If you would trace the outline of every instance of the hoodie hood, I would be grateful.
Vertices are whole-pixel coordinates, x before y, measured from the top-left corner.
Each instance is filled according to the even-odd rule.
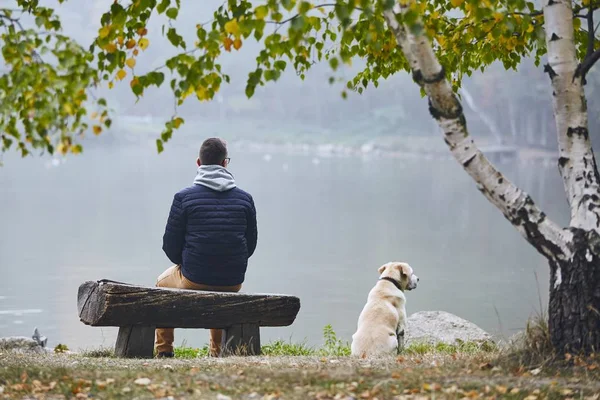
[[[225,168],[219,165],[203,165],[198,167],[197,174],[194,180],[194,185],[201,185],[216,191],[223,192],[232,189],[236,187],[235,181],[233,175]]]

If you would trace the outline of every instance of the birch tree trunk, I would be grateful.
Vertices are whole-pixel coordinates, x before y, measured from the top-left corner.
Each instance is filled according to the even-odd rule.
[[[550,260],[551,274],[549,310],[549,326],[552,340],[556,349],[562,352],[580,352],[591,353],[600,349],[600,239],[598,233],[600,226],[600,199],[598,170],[589,138],[586,101],[582,78],[576,75],[578,65],[574,37],[572,1],[568,0],[550,0],[544,6],[544,10],[548,63],[544,68],[550,77],[553,89],[553,104],[559,151],[559,166],[571,212],[570,226],[574,236],[570,246],[572,254],[568,260]]]
[[[572,5],[570,0],[545,0],[544,12],[546,28],[549,64],[545,67],[551,77],[554,91],[554,111],[558,133],[560,171],[571,210],[571,221],[569,229],[562,229],[549,219],[535,204],[529,195],[518,188],[504,177],[479,150],[469,135],[461,104],[453,92],[421,26],[405,26],[402,22],[402,9],[384,11],[384,17],[411,67],[415,81],[423,87],[428,97],[431,114],[443,131],[445,142],[456,159],[476,182],[478,188],[504,215],[532,246],[548,259],[551,271],[549,322],[553,344],[558,352],[578,352],[591,353],[600,350],[600,236],[598,232],[600,221],[598,210],[600,203],[598,187],[599,177],[587,130],[587,113],[581,79],[574,79],[577,66],[575,54]]]

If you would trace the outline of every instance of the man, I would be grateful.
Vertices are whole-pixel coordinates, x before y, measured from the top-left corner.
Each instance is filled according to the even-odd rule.
[[[251,195],[236,187],[233,175],[226,168],[230,162],[225,142],[218,138],[210,138],[202,143],[197,161],[198,169],[193,185],[175,194],[163,238],[163,249],[168,258],[175,264],[158,277],[156,286],[161,287],[228,292],[238,292],[244,280],[248,259],[254,253],[257,242],[257,232],[256,211]],[[156,329],[156,337],[155,346],[158,357],[173,357],[174,329]],[[210,329],[210,356],[219,357],[222,333],[221,329]]]

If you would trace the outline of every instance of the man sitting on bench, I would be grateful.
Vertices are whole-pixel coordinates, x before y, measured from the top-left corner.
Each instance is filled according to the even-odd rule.
[[[230,162],[225,142],[218,138],[210,138],[202,143],[197,161],[198,169],[193,185],[176,193],[170,211],[163,239],[163,250],[167,256],[175,265],[169,268],[158,277],[156,286],[160,287],[227,292],[238,292],[244,280],[248,259],[254,253],[257,243],[257,231],[256,212],[252,196],[236,186],[233,175],[226,169]],[[155,349],[158,357],[173,357],[174,328],[157,328],[156,332]],[[221,329],[210,329],[210,355],[216,357],[220,355],[221,338],[223,333]]]

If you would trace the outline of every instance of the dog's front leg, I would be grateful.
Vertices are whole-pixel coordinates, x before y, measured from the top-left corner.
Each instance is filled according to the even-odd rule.
[[[398,330],[396,334],[397,338],[398,345],[397,348],[397,354],[399,354],[403,351],[404,347],[404,340],[405,332],[403,328],[402,330]]]
[[[397,343],[398,341],[397,349],[397,353],[399,354],[404,350],[405,340],[406,317],[406,313],[405,309],[402,309],[399,315],[399,317],[398,324],[396,329]]]

